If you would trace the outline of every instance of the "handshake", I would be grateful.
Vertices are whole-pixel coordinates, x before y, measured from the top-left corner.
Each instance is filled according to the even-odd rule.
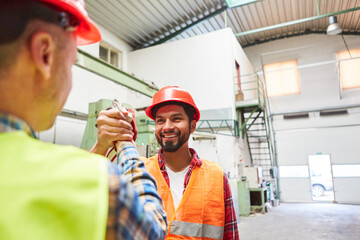
[[[133,141],[136,141],[137,135],[137,131],[136,122],[135,113],[132,109],[122,106],[117,99],[115,99],[112,104],[111,108],[116,109],[122,114],[128,123],[130,123],[133,129],[133,133],[134,133],[133,137]]]
[[[99,154],[105,156],[109,149],[115,147],[117,151],[120,149],[119,144],[128,144],[130,143],[135,146],[135,141],[137,137],[137,131],[135,115],[134,110],[124,107],[116,98],[112,104],[111,108],[101,111],[98,116],[96,123],[98,129],[97,136],[97,140],[93,147],[90,150],[90,152]]]

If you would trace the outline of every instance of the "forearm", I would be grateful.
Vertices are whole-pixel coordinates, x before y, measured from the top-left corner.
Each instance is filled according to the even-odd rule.
[[[162,201],[160,197],[157,192],[155,179],[146,171],[144,164],[140,159],[138,152],[131,142],[122,142],[119,147],[120,150],[118,164],[118,168],[122,176],[126,181],[130,181],[135,189],[138,195],[138,204],[142,205],[145,211],[144,226],[148,229],[153,228],[152,232],[161,231],[159,232],[165,233],[167,226],[166,219],[166,215],[162,207]]]

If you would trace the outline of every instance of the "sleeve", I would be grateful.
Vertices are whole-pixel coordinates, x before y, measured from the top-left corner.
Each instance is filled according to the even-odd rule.
[[[224,193],[225,213],[225,221],[224,236],[223,240],[238,240],[239,238],[238,228],[236,215],[233,203],[231,191],[230,186],[228,180],[224,173]]]
[[[118,156],[118,168],[109,162],[109,212],[106,239],[164,239],[167,229],[166,214],[162,207],[162,201],[159,195],[157,194],[156,183],[146,170],[135,147],[130,143],[121,144],[121,150]]]

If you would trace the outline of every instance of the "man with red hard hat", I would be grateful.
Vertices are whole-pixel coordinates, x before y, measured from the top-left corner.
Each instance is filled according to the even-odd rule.
[[[189,148],[188,141],[191,133],[195,131],[197,122],[200,118],[200,113],[191,95],[185,90],[175,86],[161,88],[153,97],[152,105],[146,109],[146,115],[155,121],[155,132],[157,140],[161,147],[157,155],[144,160],[146,168],[157,181],[159,194],[163,200],[169,224],[166,239],[239,239],[236,218],[229,183],[220,166],[216,163],[200,158],[194,149]],[[116,137],[110,140],[116,141]]]
[[[155,180],[150,176],[132,143],[133,135],[130,116],[127,111],[111,110],[99,116],[111,115],[122,134],[117,145],[119,152],[119,168],[112,164],[103,157],[69,146],[63,146],[42,142],[36,139],[35,131],[42,131],[50,128],[61,110],[69,94],[72,83],[71,68],[77,59],[77,45],[96,43],[102,38],[97,27],[87,14],[83,0],[0,0],[0,191],[0,239],[13,240],[23,239],[32,240],[46,239],[61,240],[138,239],[163,239],[167,228],[166,215],[161,206],[161,199],[157,193]],[[101,145],[96,144],[93,149],[101,149]]]

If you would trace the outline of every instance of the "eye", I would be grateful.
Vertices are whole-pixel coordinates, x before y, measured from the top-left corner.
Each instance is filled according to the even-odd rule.
[[[156,119],[156,123],[163,123],[165,121],[162,119]]]
[[[174,117],[173,121],[176,121],[177,122],[182,120],[182,118],[180,117]]]

